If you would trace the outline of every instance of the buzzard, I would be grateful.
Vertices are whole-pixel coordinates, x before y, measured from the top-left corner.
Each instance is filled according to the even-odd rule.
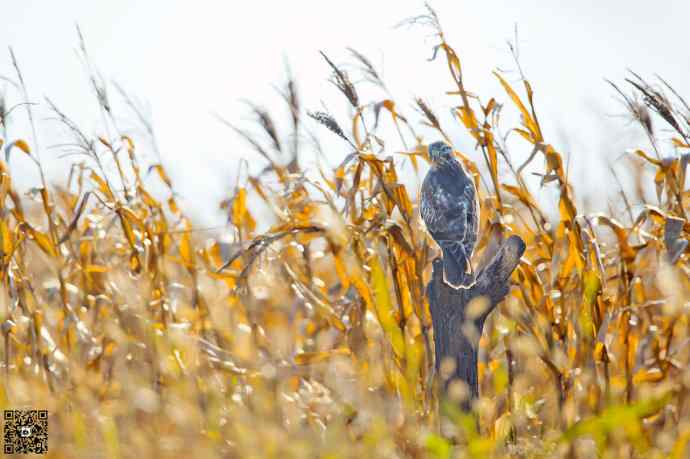
[[[420,213],[430,234],[441,248],[443,257],[443,281],[455,289],[471,287],[474,283],[474,276],[470,262],[478,236],[479,208],[476,189],[472,179],[461,164],[453,156],[453,150],[446,142],[438,141],[429,145],[428,149],[431,162],[431,167],[423,182],[421,192]]]

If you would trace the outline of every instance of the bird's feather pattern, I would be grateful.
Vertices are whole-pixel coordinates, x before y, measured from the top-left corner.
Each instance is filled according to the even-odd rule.
[[[460,164],[451,156],[441,156],[441,160],[432,163],[432,167],[423,181],[421,193],[420,212],[429,232],[442,249],[444,258],[444,270],[447,280],[454,285],[471,271],[470,259],[473,254],[478,235],[479,209],[476,190],[473,182]]]

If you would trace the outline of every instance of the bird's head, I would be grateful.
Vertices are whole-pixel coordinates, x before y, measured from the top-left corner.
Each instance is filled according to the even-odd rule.
[[[453,148],[443,141],[438,141],[433,143],[428,146],[428,151],[432,166],[436,166],[453,160]]]

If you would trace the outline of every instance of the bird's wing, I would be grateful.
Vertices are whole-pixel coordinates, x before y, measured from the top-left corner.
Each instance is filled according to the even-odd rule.
[[[431,170],[423,182],[420,210],[428,230],[436,242],[449,241],[462,244],[467,259],[472,256],[478,238],[479,216],[479,207],[477,199],[477,194],[473,181],[465,174],[456,174],[454,168]]]
[[[471,181],[465,185],[464,193],[468,203],[469,208],[466,217],[466,233],[464,239],[465,252],[470,258],[474,250],[478,238],[480,215],[480,208],[477,191],[472,182]]]
[[[442,225],[443,214],[439,207],[439,198],[438,193],[439,187],[436,178],[431,170],[425,178],[422,186],[422,190],[420,208],[420,213],[428,231],[433,235],[435,229]]]
[[[436,176],[428,176],[422,188],[422,203],[420,211],[428,230],[436,240],[444,239],[455,240],[461,240],[465,238],[467,215],[470,205],[466,195],[466,187],[459,188],[456,183],[444,183]],[[474,193],[471,197],[474,201]]]

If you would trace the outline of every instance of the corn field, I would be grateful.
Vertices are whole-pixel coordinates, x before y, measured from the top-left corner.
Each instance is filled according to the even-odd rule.
[[[144,164],[141,150],[152,143],[119,130],[119,116],[134,116],[151,137],[154,129],[124,92],[132,113],[113,114],[110,88],[94,76],[90,81],[100,104],[106,135],[89,136],[50,100],[44,101],[72,138],[75,161],[65,182],[48,183],[34,133],[11,138],[13,118],[24,112],[33,122],[31,99],[14,56],[16,90],[27,104],[13,108],[0,100],[0,134],[5,156],[0,162],[0,304],[2,338],[0,399],[3,409],[48,409],[50,457],[516,457],[684,458],[690,454],[689,358],[690,322],[690,196],[685,179],[690,153],[690,106],[664,80],[649,81],[637,75],[610,85],[651,142],[625,156],[632,186],[622,187],[611,213],[589,214],[578,208],[583,198],[568,177],[564,157],[542,132],[534,90],[524,76],[518,80],[487,69],[487,78],[496,78],[504,91],[483,101],[464,85],[461,58],[446,41],[437,16],[432,11],[411,21],[435,32],[434,59],[447,63],[449,87],[440,88],[453,105],[454,125],[443,125],[427,101],[362,100],[349,74],[324,54],[333,82],[352,108],[349,116],[301,107],[296,81],[288,80],[282,95],[290,114],[288,131],[279,130],[272,114],[258,106],[250,107],[263,133],[259,137],[226,122],[267,167],[241,181],[223,203],[233,242],[227,245],[199,230],[181,209],[163,160]],[[438,138],[450,141],[449,132],[460,132],[476,149],[455,153],[474,176],[482,204],[479,255],[496,240],[517,234],[528,244],[505,302],[490,316],[481,335],[480,396],[469,414],[458,409],[457,400],[440,397],[434,372],[433,329],[425,292],[433,259],[440,255],[419,217],[415,191],[402,183],[402,162],[420,179],[427,167],[427,145]],[[306,132],[326,129],[340,149],[328,154],[341,160],[336,168],[303,169]],[[18,155],[29,156],[42,181],[25,195],[16,191],[12,161]],[[352,63],[371,85],[385,87],[376,69],[364,55],[352,50]],[[517,135],[533,151],[526,163],[514,165],[504,134]],[[263,216],[249,204],[261,200],[273,223],[267,231],[256,231]],[[543,210],[542,188],[557,198],[555,216]],[[519,114],[519,126],[500,126],[502,111]],[[387,140],[377,126],[390,122],[394,136]],[[418,134],[421,125],[436,132],[433,139]],[[405,144],[406,151],[391,150],[386,144]],[[527,171],[540,175],[536,188]]]

